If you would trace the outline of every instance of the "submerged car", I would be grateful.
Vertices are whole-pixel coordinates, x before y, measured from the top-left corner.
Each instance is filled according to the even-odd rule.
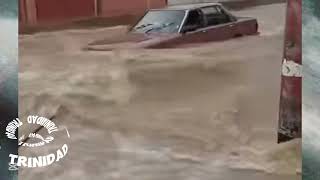
[[[196,4],[170,6],[163,9],[151,9],[134,25],[129,29],[128,33],[121,37],[115,37],[112,39],[107,39],[94,42],[89,44],[86,48],[88,50],[110,50],[118,48],[169,48],[178,47],[189,44],[197,43],[201,43],[213,41],[219,41],[246,35],[253,35],[258,33],[258,23],[255,18],[245,17],[237,17],[233,15],[219,3],[202,3]]]

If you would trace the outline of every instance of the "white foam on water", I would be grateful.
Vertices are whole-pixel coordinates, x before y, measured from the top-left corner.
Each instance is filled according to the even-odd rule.
[[[313,140],[320,138],[320,134],[319,129],[320,125],[319,116],[319,105],[318,101],[320,94],[319,87],[320,89],[319,77],[320,79],[320,57],[319,45],[320,43],[320,34],[319,36],[320,28],[320,23],[319,19],[312,14],[310,9],[305,5],[303,20],[303,69],[304,78],[303,85],[303,135],[304,143],[307,147],[311,148],[320,149],[320,143]]]
[[[16,96],[14,89],[17,89],[17,83],[16,79],[18,66],[17,61],[18,63],[18,41],[17,43],[18,35],[18,24],[16,19],[10,18],[4,18],[0,17],[0,93],[1,91],[0,98],[2,99],[6,99],[10,101]]]
[[[36,113],[53,114],[52,109],[56,109],[56,120],[67,126],[71,136],[70,155],[60,166],[38,170],[23,169],[19,172],[19,176],[29,179],[39,180],[49,176],[54,180],[63,179],[157,179],[208,179],[225,177],[231,179],[235,170],[244,170],[249,172],[240,178],[244,180],[256,179],[251,175],[257,172],[275,174],[279,180],[284,180],[279,174],[295,174],[298,158],[296,154],[297,142],[281,145],[276,144],[277,107],[280,84],[280,72],[283,43],[279,34],[264,37],[252,36],[185,49],[155,50],[121,50],[113,53],[97,52],[83,52],[80,48],[88,42],[118,34],[118,29],[93,29],[91,30],[63,31],[37,34],[21,38],[20,100],[20,114]],[[264,7],[277,13],[284,10],[283,4]],[[268,21],[263,8],[259,7],[254,13]],[[272,24],[266,23],[265,27],[272,30]],[[282,22],[276,21],[280,26]]]

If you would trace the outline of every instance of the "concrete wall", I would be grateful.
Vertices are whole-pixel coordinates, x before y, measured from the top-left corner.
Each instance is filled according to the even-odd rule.
[[[88,18],[101,16],[106,17],[113,17],[127,15],[141,14],[149,8],[159,8],[163,7],[167,5],[167,0],[101,0],[19,0],[19,14],[20,26],[32,26],[50,24],[56,24],[68,22],[81,19],[88,19]]]
[[[129,0],[131,1],[125,0],[112,0],[114,1],[106,0],[101,0],[100,3],[100,7],[99,11],[101,16],[109,17],[112,16],[118,16],[126,14],[135,14],[143,12],[147,9],[152,8],[157,8],[164,7],[166,4],[166,0]]]
[[[238,2],[242,3],[246,3],[257,4],[257,5],[262,4],[274,3],[279,2],[279,3],[287,1],[285,0],[168,0],[168,4],[171,5],[184,4],[197,3],[214,2],[218,2],[228,4],[233,3],[231,4],[236,4]]]
[[[95,0],[36,0],[36,4],[37,18],[38,23],[65,21],[81,18],[88,17],[94,17],[95,15]]]
[[[183,4],[198,3],[212,2],[216,2],[231,1],[240,1],[238,0],[168,0],[168,4],[171,5]]]

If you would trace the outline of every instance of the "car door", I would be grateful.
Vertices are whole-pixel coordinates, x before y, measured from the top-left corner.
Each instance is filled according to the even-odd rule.
[[[183,34],[180,39],[180,43],[186,44],[189,43],[199,43],[204,42],[206,37],[205,36],[202,31],[202,30],[205,26],[205,23],[202,12],[198,9],[196,10],[191,10],[189,11],[181,29],[181,33]]]
[[[206,41],[212,41],[223,40],[231,38],[235,36],[237,31],[236,30],[236,25],[231,17],[226,13],[225,13],[223,9],[218,6],[211,6],[202,8],[200,9],[203,13],[205,21],[205,27],[201,29],[201,31],[206,38]]]

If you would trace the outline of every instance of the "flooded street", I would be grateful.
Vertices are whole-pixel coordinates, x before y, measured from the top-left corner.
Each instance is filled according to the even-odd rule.
[[[40,149],[28,148],[20,148],[20,155],[35,156],[44,155],[54,151],[64,143],[68,143],[69,149],[67,156],[62,160],[46,168],[26,169],[19,170],[19,177],[23,179],[42,180],[46,179],[95,180],[208,180],[297,180],[301,178],[296,173],[300,168],[300,141],[293,141],[279,145],[276,142],[280,85],[280,76],[283,41],[283,33],[285,13],[285,4],[274,4],[234,12],[239,15],[257,17],[260,24],[260,35],[243,37],[222,42],[209,43],[190,48],[153,50],[119,50],[111,52],[95,52],[81,51],[82,47],[95,40],[120,35],[127,29],[122,26],[107,28],[56,31],[19,36],[19,65],[19,102],[20,118],[24,119],[29,115],[41,115],[47,117],[55,117],[54,122],[67,127],[71,137],[59,136],[54,143]],[[29,133],[31,129],[21,129],[19,133]]]

